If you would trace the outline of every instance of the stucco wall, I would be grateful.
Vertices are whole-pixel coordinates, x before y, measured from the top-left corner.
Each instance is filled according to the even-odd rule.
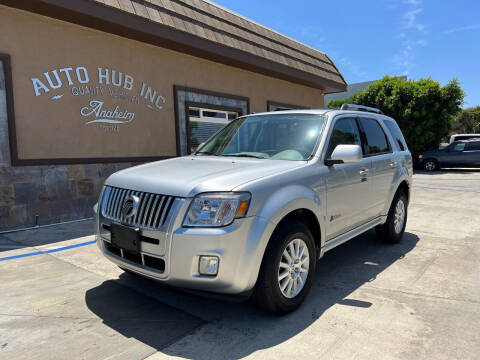
[[[250,97],[251,112],[265,112],[267,100],[282,102],[314,108],[323,106],[323,97],[320,90],[299,85],[212,62],[128,39],[45,17],[6,7],[0,7],[0,51],[11,56],[15,99],[17,136],[19,157],[24,159],[43,158],[158,156],[171,156],[176,154],[173,84]],[[93,118],[81,116],[81,110],[87,106],[90,100],[105,100],[104,108],[111,109],[118,105],[121,112],[127,109],[136,115],[132,123],[118,125],[119,131],[106,133],[98,128],[97,124],[85,124]],[[142,97],[139,104],[133,104],[128,100],[114,99],[108,94],[111,89],[125,92],[128,98],[135,95],[138,100],[144,82],[165,99],[161,109],[146,107]],[[98,68],[129,74],[135,82],[131,90],[100,83]],[[73,95],[78,87],[103,85],[105,94]],[[78,68],[84,68],[88,72],[89,82],[85,84],[80,83],[74,71]],[[55,90],[47,83],[47,74],[54,85],[57,81],[55,75],[59,76],[63,86]],[[72,86],[68,83],[66,75],[60,71],[71,67]],[[40,81],[49,91],[38,85],[36,89],[33,84],[34,79]],[[144,140],[132,142],[132,138]]]

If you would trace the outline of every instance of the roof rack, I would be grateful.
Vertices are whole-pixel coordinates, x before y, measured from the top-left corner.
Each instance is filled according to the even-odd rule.
[[[343,104],[340,109],[343,110],[362,111],[366,112],[370,112],[379,114],[383,114],[384,113],[380,110],[376,108],[361,105],[351,104]]]

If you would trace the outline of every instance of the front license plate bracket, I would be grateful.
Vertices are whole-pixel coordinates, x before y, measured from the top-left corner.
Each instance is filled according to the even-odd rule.
[[[133,254],[136,254],[140,252],[140,239],[141,237],[139,228],[133,228],[112,222],[111,227],[111,241],[112,245],[123,250]]]

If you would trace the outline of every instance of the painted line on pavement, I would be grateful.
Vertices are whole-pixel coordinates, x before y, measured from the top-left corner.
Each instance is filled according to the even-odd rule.
[[[96,240],[92,240],[94,241],[90,241],[73,245],[66,246],[53,249],[49,250],[33,252],[24,254],[6,257],[0,258],[0,261],[4,261],[9,260],[21,258],[33,256],[44,254],[52,253],[61,251],[80,247],[93,244],[96,243]]]

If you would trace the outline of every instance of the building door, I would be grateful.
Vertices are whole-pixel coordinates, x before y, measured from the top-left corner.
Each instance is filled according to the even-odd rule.
[[[189,106],[188,111],[188,145],[189,153],[193,153],[198,147],[198,146],[206,141],[213,135],[231,121],[239,116],[239,112],[237,111],[220,110]]]

